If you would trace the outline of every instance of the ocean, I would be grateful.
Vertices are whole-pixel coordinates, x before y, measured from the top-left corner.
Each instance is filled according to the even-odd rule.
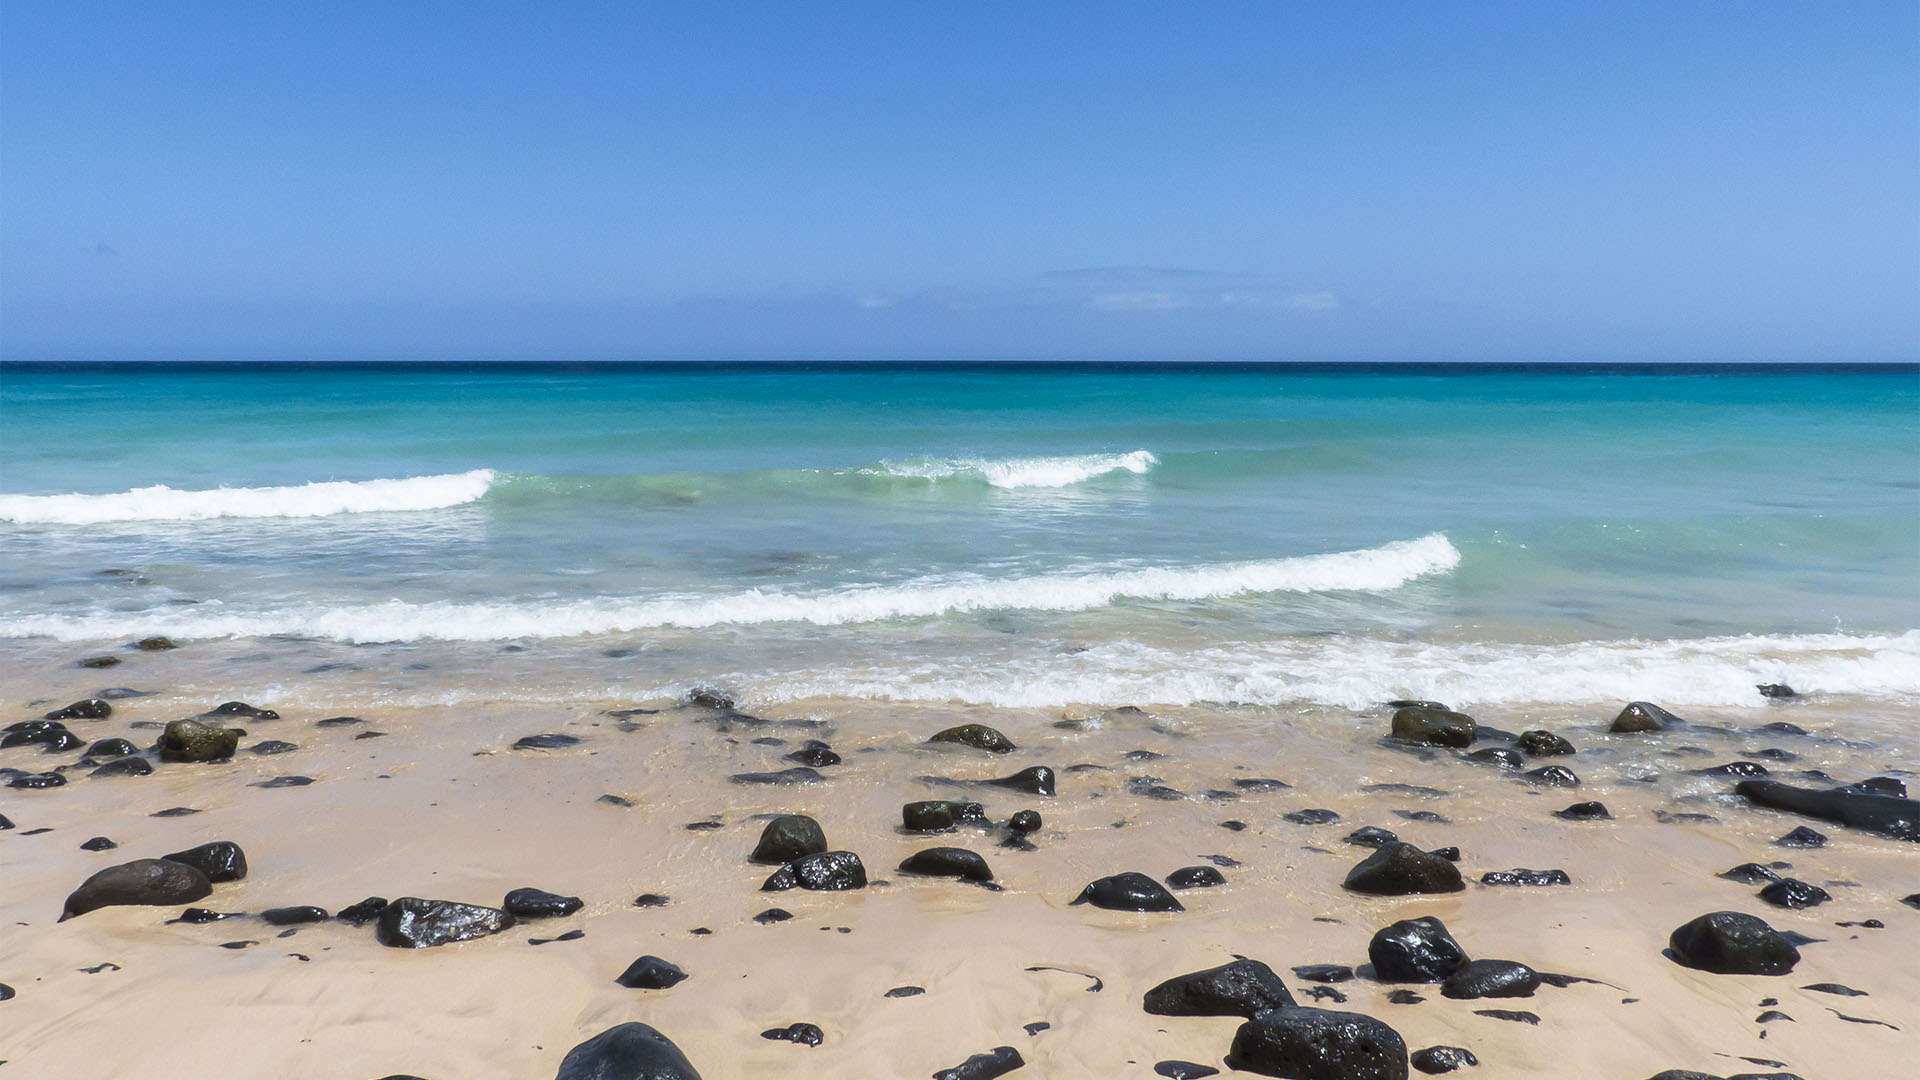
[[[1354,709],[1394,698],[1587,708],[1644,698],[1672,706],[1759,706],[1764,683],[1844,706],[1908,714],[1920,692],[1920,368],[1822,366],[803,364],[554,364],[7,364],[0,374],[0,664],[15,675],[48,670],[158,634],[175,640],[187,687],[266,703],[288,692],[399,704],[494,700],[647,700],[715,684],[749,704],[822,698],[1024,706],[1224,703]]]

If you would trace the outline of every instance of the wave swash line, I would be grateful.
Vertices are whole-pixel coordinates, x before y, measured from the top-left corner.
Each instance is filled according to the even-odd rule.
[[[500,640],[567,637],[665,627],[693,628],[785,622],[833,625],[994,610],[1075,611],[1104,607],[1122,599],[1191,601],[1261,592],[1389,591],[1423,576],[1453,569],[1461,555],[1441,533],[1363,550],[1213,566],[1049,574],[1007,579],[925,579],[895,585],[854,587],[820,594],[781,594],[754,590],[715,597],[674,596],[643,600],[615,598],[543,603],[390,603],[352,607],[308,607],[252,613],[162,611],[71,616],[30,615],[0,622],[0,637],[51,636],[65,641],[110,637],[135,629],[189,639],[286,634],[358,643],[430,640]]]
[[[936,480],[966,476],[983,478],[990,486],[1003,489],[1064,487],[1113,472],[1125,471],[1140,476],[1158,463],[1158,458],[1146,449],[1129,452],[1067,456],[996,459],[960,458],[891,463],[861,470],[870,474]]]
[[[157,485],[114,494],[0,495],[0,521],[28,524],[97,524],[113,522],[193,521],[226,518],[308,518],[350,513],[435,510],[477,501],[494,485],[495,471],[483,469],[463,473],[365,481],[326,481],[293,486],[183,490]]]

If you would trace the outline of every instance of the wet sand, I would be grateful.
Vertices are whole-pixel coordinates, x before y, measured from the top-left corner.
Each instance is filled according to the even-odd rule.
[[[1774,1062],[1809,1079],[1903,1074],[1920,1034],[1920,912],[1899,902],[1920,888],[1920,847],[1745,806],[1727,779],[1689,774],[1773,746],[1799,759],[1767,762],[1778,780],[1818,768],[1842,782],[1914,768],[1914,744],[1845,742],[1851,706],[1813,701],[1685,713],[1692,727],[1631,737],[1604,734],[1618,705],[1472,711],[1484,725],[1559,731],[1580,753],[1527,762],[1570,766],[1583,786],[1541,789],[1447,751],[1386,746],[1389,712],[1228,707],[1014,710],[816,700],[744,709],[758,720],[668,700],[397,706],[303,698],[298,674],[282,673],[275,720],[242,720],[241,752],[228,763],[162,764],[151,777],[73,778],[56,790],[0,792],[7,887],[0,894],[0,979],[18,992],[0,1006],[9,1076],[549,1077],[569,1048],[618,1022],[642,1020],[670,1036],[706,1077],[927,1075],[1001,1044],[1018,1048],[1032,1077],[1149,1077],[1161,1059],[1221,1064],[1240,1019],[1148,1016],[1140,996],[1159,981],[1244,956],[1271,964],[1302,1004],[1367,1013],[1395,1027],[1411,1049],[1446,1043],[1475,1051],[1479,1077],[1643,1078],[1668,1067],[1729,1075]],[[170,925],[180,908],[114,907],[57,923],[63,897],[96,869],[223,838],[243,846],[251,872],[197,904],[226,913],[413,896],[491,905],[523,885],[584,898],[584,910],[470,942],[414,951],[382,947],[371,928],[331,921],[283,930],[253,917]],[[1363,965],[1375,929],[1421,915],[1439,916],[1469,953],[1592,980],[1514,1000],[1448,1001],[1436,987],[1343,981],[1344,1003],[1310,1000],[1298,964]],[[1683,968],[1661,955],[1673,927],[1718,909],[1744,911],[1816,939],[1788,976],[1715,975]],[[747,862],[767,814],[811,814],[835,848],[859,853],[873,884],[855,892],[757,891],[772,868]],[[1342,838],[1369,824],[1427,849],[1458,844],[1467,891],[1442,896],[1370,897],[1342,890],[1341,879],[1368,851]],[[1182,891],[1183,914],[1133,914],[1068,905],[1090,880],[1132,869],[1154,876],[1225,861],[1226,886]],[[1002,827],[920,837],[899,829],[901,804],[931,797],[980,800],[996,824],[1025,808],[1044,816],[1034,852],[1002,849]],[[156,723],[202,712],[220,700],[163,693],[116,702],[110,719],[68,723],[88,742],[119,735],[150,746]],[[34,718],[109,681],[135,681],[164,668],[128,673],[62,670],[8,679],[8,720]],[[1778,859],[1835,897],[1816,909],[1782,911],[1716,874],[1738,863]],[[1004,891],[896,872],[900,859],[931,846],[963,846],[986,857]],[[817,737],[844,757],[817,786],[786,788],[732,783],[730,774],[792,767],[782,755]],[[1056,797],[929,784],[918,777],[996,778],[1036,764],[1059,771]],[[991,723],[1021,746],[1011,755],[923,743],[929,733],[966,722]],[[623,989],[613,978],[642,953],[678,963],[691,977],[666,991]],[[1571,887],[1487,887],[1479,875],[1519,867],[1566,870]],[[25,747],[0,751],[0,765],[38,770],[76,759]],[[817,1049],[759,1037],[799,1020],[825,1032]],[[581,738],[566,750],[511,750],[515,739],[548,731]],[[1613,821],[1565,822],[1550,812],[1597,798]],[[1772,846],[1796,824],[1832,838],[1817,851]],[[1282,816],[1308,807],[1336,810],[1339,822],[1301,826]],[[1817,737],[1749,734],[1776,719],[1801,725]],[[1486,1008],[1531,1010],[1537,1026],[1475,1015]],[[261,758],[245,748],[273,738],[300,750]],[[1916,729],[1882,705],[1872,730]],[[1291,788],[1244,792],[1234,781],[1276,777]],[[1800,988],[1824,981],[1867,991],[1846,998]],[[285,774],[313,777],[306,787],[250,786]],[[765,926],[752,917],[776,906],[795,917]],[[119,843],[111,852],[79,850],[95,834]],[[641,893],[668,894],[666,907],[633,907]],[[1396,988],[1419,992],[1420,1004],[1389,1003]],[[1660,821],[1673,813],[1710,814],[1714,821]],[[316,726],[346,711],[364,723]],[[1755,1023],[1771,1007],[1794,1019]],[[574,929],[585,937],[530,946]],[[1185,797],[1148,797],[1154,783]]]

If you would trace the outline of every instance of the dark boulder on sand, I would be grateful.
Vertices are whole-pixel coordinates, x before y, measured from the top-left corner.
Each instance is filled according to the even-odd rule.
[[[139,753],[139,748],[126,739],[116,737],[96,741],[87,748],[85,756],[89,758],[107,759],[125,757]]]
[[[1858,791],[1805,789],[1770,780],[1745,780],[1736,785],[1734,792],[1754,804],[1842,824],[1854,828],[1905,841],[1920,841],[1920,802],[1893,795],[1874,794]]]
[[[1483,885],[1496,886],[1520,886],[1539,887],[1571,884],[1571,879],[1565,871],[1560,869],[1536,870],[1523,868],[1504,871],[1491,871],[1483,874],[1480,880]]]
[[[986,824],[984,807],[978,803],[943,800],[924,800],[905,804],[902,808],[903,828],[918,832],[939,832],[949,830],[957,824]]]
[[[1807,849],[1823,847],[1829,839],[1826,835],[1800,825],[1772,842],[1777,846],[1798,849]]]
[[[1572,744],[1562,737],[1549,731],[1535,729],[1523,732],[1515,743],[1518,749],[1531,756],[1550,756],[1574,754],[1576,751]]]
[[[583,901],[578,896],[563,896],[535,888],[523,887],[511,891],[504,897],[502,909],[519,918],[535,918],[558,917],[571,914],[583,908]]]
[[[1178,900],[1159,883],[1145,874],[1137,872],[1125,872],[1120,874],[1101,878],[1087,885],[1069,906],[1088,904],[1107,910],[1146,912],[1179,912],[1185,910]]]
[[[56,772],[34,773],[25,773],[14,771],[6,783],[9,788],[35,790],[64,786],[67,782],[63,774]]]
[[[1408,1073],[1407,1049],[1400,1035],[1385,1023],[1362,1014],[1298,1007],[1273,1009],[1241,1025],[1235,1035],[1226,1062],[1233,1069],[1296,1080],[1406,1080]]]
[[[687,973],[677,965],[653,955],[643,955],[631,963],[615,981],[623,987],[638,989],[667,989],[688,978]]]
[[[974,852],[954,847],[936,847],[915,853],[899,864],[899,870],[907,873],[925,876],[952,877],[974,882],[990,882],[994,876],[985,859]]]
[[[576,1045],[562,1061],[554,1080],[701,1080],[698,1072],[673,1042],[650,1025],[628,1021]]]
[[[192,719],[183,719],[168,723],[163,731],[158,744],[161,760],[167,762],[200,762],[222,760],[232,756],[238,746],[239,730],[204,724]]]
[[[1422,704],[1398,708],[1393,715],[1391,731],[1393,737],[1406,742],[1462,748],[1470,746],[1478,735],[1476,721],[1466,714]]]
[[[172,905],[192,902],[210,895],[213,887],[206,874],[194,867],[167,859],[141,859],[107,868],[90,876],[66,898],[61,921],[107,906],[142,905]]]
[[[1237,960],[1224,965],[1171,978],[1150,989],[1144,996],[1143,1009],[1150,1014],[1169,1016],[1240,1016],[1250,1019],[1269,1009],[1294,1006],[1295,1002],[1277,974],[1266,964],[1253,960]]]
[[[1528,771],[1521,775],[1520,779],[1534,785],[1557,787],[1578,787],[1582,781],[1570,770],[1558,764]]]
[[[998,754],[1011,752],[1017,749],[1016,745],[1001,732],[987,725],[974,723],[948,728],[934,734],[927,741],[931,743],[950,743],[963,745]]]
[[[1171,888],[1182,890],[1197,888],[1210,888],[1226,884],[1226,878],[1214,866],[1201,866],[1197,865],[1178,869],[1168,875],[1165,880]]]
[[[381,910],[376,923],[376,939],[383,945],[401,948],[426,948],[484,937],[509,928],[515,924],[514,916],[502,910],[476,905],[403,896],[391,902]]]
[[[1464,1066],[1473,1068],[1479,1064],[1477,1056],[1470,1050],[1460,1047],[1437,1045],[1412,1052],[1410,1059],[1413,1068],[1424,1074],[1436,1075],[1455,1071]]]
[[[809,739],[803,744],[802,748],[784,755],[783,759],[814,768],[829,767],[843,763],[842,757],[825,742],[817,739]]]
[[[1784,878],[1768,884],[1759,891],[1758,896],[1762,901],[1778,907],[1798,909],[1816,906],[1833,898],[1822,888],[1794,878]]]
[[[261,918],[270,925],[293,925],[323,921],[330,917],[323,907],[309,905],[270,908],[261,912]]]
[[[865,888],[867,880],[863,864],[856,854],[846,851],[828,851],[808,854],[787,863],[773,873],[761,886],[761,891],[782,891],[797,887],[814,891],[843,891]]]
[[[261,720],[280,720],[280,715],[274,710],[255,707],[242,701],[227,701],[202,715],[209,716],[235,716]]]
[[[1056,792],[1056,777],[1053,769],[1045,766],[1034,766],[1020,771],[1007,777],[983,781],[986,785],[1006,788],[1030,794],[1049,797],[1054,796]]]
[[[89,773],[89,777],[142,776],[150,775],[155,771],[152,763],[140,756],[128,756],[100,764]]]
[[[972,1055],[960,1064],[933,1074],[933,1080],[991,1080],[1021,1068],[1025,1065],[1025,1061],[1016,1049],[1010,1046],[1001,1046],[989,1051]]]
[[[1347,890],[1373,895],[1400,895],[1460,892],[1465,886],[1458,868],[1445,858],[1399,840],[1384,844],[1350,870],[1343,884]]]
[[[214,884],[245,879],[249,870],[243,850],[236,843],[229,841],[215,841],[192,848],[162,856],[166,860],[191,866],[200,871]]]
[[[113,711],[110,703],[102,698],[96,697],[76,701],[60,709],[44,714],[47,721],[61,721],[73,719],[90,720],[107,719]]]
[[[1394,922],[1375,933],[1368,946],[1368,954],[1377,978],[1387,982],[1429,983],[1442,981],[1468,961],[1467,955],[1440,920],[1432,916]]]
[[[1554,815],[1566,820],[1577,821],[1608,820],[1612,817],[1604,803],[1593,801],[1573,804],[1562,810],[1554,811]]]
[[[1759,918],[1743,913],[1723,911],[1701,916],[1675,929],[1669,938],[1671,958],[1684,966],[1721,974],[1781,975],[1790,972],[1800,958],[1797,948],[1788,939]]]
[[[783,864],[804,856],[828,850],[828,844],[822,828],[816,820],[806,815],[780,815],[767,823],[754,850],[748,857],[751,862],[766,864]]]
[[[729,777],[732,783],[780,786],[808,786],[825,782],[825,778],[813,768],[804,766],[769,772],[754,772],[735,774]]]
[[[1488,747],[1466,754],[1465,760],[1478,764],[1492,765],[1499,768],[1516,770],[1524,768],[1526,763],[1523,755],[1512,749],[1500,747]]]
[[[1043,825],[1042,816],[1035,810],[1022,810],[1013,813],[1006,826],[1015,833],[1024,834],[1029,834],[1040,830]]]
[[[389,902],[385,897],[371,896],[340,910],[335,916],[338,920],[348,922],[356,926],[361,926],[368,922],[378,918]]]
[[[1442,995],[1448,998],[1463,999],[1530,997],[1543,982],[1538,972],[1524,964],[1502,960],[1482,959],[1470,961],[1458,968],[1442,982]]]
[[[1612,722],[1609,728],[1610,733],[1621,734],[1664,730],[1685,723],[1680,718],[1657,705],[1644,701],[1634,701],[1625,706]]]

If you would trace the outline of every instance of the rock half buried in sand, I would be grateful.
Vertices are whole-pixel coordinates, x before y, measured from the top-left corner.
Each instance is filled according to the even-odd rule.
[[[1087,885],[1069,906],[1088,904],[1107,910],[1146,912],[1181,912],[1185,909],[1168,890],[1148,875],[1138,872],[1127,872],[1101,878]]]
[[[1537,870],[1517,868],[1509,871],[1491,871],[1483,874],[1480,880],[1482,884],[1492,886],[1517,886],[1540,887],[1572,884],[1569,875],[1562,869]]]
[[[239,735],[238,730],[203,724],[193,719],[183,719],[168,723],[163,731],[158,744],[161,760],[168,762],[199,762],[220,760],[230,758],[237,747]]]
[[[825,777],[811,767],[800,766],[784,770],[768,772],[753,772],[730,775],[731,782],[739,784],[755,784],[781,786],[806,786],[825,782]]]
[[[1610,733],[1637,733],[1662,730],[1682,724],[1683,720],[1661,707],[1645,701],[1634,701],[1625,706],[1612,722],[1609,728]]]
[[[985,859],[974,852],[954,847],[936,847],[913,854],[899,864],[899,870],[908,873],[927,876],[952,877],[974,882],[990,882],[994,876]]]
[[[513,890],[506,894],[502,906],[503,910],[518,918],[540,918],[565,916],[580,910],[583,905],[581,898],[574,896],[563,896],[535,888],[526,887]]]
[[[1017,749],[1016,745],[1001,732],[987,725],[974,723],[956,726],[938,732],[927,740],[931,743],[953,743],[972,747],[994,753],[1008,753]]]
[[[748,857],[751,862],[766,864],[783,864],[803,856],[828,850],[828,844],[822,828],[816,820],[806,815],[781,815],[768,822],[763,830],[756,847]]]
[[[1900,840],[1920,841],[1920,802],[1896,796],[1864,793],[1859,791],[1828,791],[1800,788],[1770,780],[1745,780],[1736,785],[1735,792],[1754,804],[1829,821]]]
[[[166,860],[191,866],[199,870],[214,884],[245,879],[249,867],[243,851],[236,843],[229,841],[216,841],[162,856]]]
[[[863,864],[856,854],[846,851],[827,851],[809,854],[786,863],[763,883],[760,891],[781,891],[797,887],[815,891],[843,891],[865,888],[867,880]]]
[[[1440,1045],[1413,1051],[1410,1060],[1413,1068],[1424,1074],[1442,1074],[1455,1071],[1464,1066],[1473,1067],[1479,1064],[1478,1057],[1466,1048]]]
[[[1016,1049],[1010,1046],[1001,1046],[987,1052],[973,1055],[960,1064],[932,1074],[933,1080],[991,1080],[1023,1067],[1025,1062]]]
[[[1443,981],[1442,996],[1455,999],[1530,997],[1541,984],[1541,976],[1529,966],[1512,961],[1484,959],[1470,961],[1458,968]]]
[[[1439,919],[1431,916],[1395,922],[1375,933],[1369,944],[1368,953],[1377,977],[1383,981],[1426,983],[1442,981],[1468,961],[1467,955]]]
[[[946,800],[924,800],[905,804],[902,808],[903,828],[919,832],[937,832],[949,830],[959,823],[986,823],[984,808],[981,804]]]
[[[61,921],[107,906],[140,905],[172,905],[192,902],[210,895],[213,886],[205,874],[192,866],[164,859],[141,859],[103,869],[86,879],[65,901]]]
[[[644,1023],[628,1022],[612,1028],[577,1045],[563,1059],[555,1080],[700,1080],[699,1074],[675,1044],[654,1028]]]
[[[623,987],[639,989],[667,989],[688,978],[687,973],[675,964],[653,955],[643,955],[631,963],[628,967],[615,981]]]
[[[1180,890],[1217,887],[1226,884],[1226,879],[1217,868],[1210,866],[1191,866],[1178,869],[1166,876],[1166,884],[1172,888]]]
[[[1701,916],[1672,931],[1669,943],[1673,959],[1684,966],[1715,973],[1777,975],[1789,973],[1801,957],[1792,943],[1763,920],[1744,913],[1722,911]]]
[[[1785,878],[1769,883],[1757,893],[1761,900],[1775,906],[1792,909],[1813,907],[1832,899],[1831,895],[1822,888],[1794,878]]]
[[[1240,1016],[1250,1019],[1269,1009],[1294,1006],[1295,1002],[1276,973],[1266,964],[1253,960],[1238,960],[1226,965],[1174,977],[1152,988],[1144,995],[1143,1008],[1149,1014],[1169,1016]]]
[[[1381,846],[1350,870],[1343,884],[1347,890],[1373,895],[1400,895],[1460,892],[1465,886],[1458,868],[1450,861],[1405,842],[1393,841]]]
[[[580,741],[579,737],[569,734],[548,732],[522,737],[512,744],[511,749],[518,750],[533,750],[562,749],[578,745]]]
[[[1007,777],[983,781],[986,785],[1006,788],[1030,794],[1051,797],[1056,793],[1056,778],[1053,770],[1045,766],[1034,766],[1020,771]]]
[[[402,897],[391,902],[382,909],[376,923],[376,939],[383,945],[402,948],[425,948],[478,938],[497,933],[514,925],[514,916],[500,909],[454,902]]]
[[[106,700],[97,697],[76,701],[60,709],[44,714],[47,721],[62,721],[72,719],[96,720],[108,718],[112,712],[112,705]]]
[[[1477,738],[1477,725],[1474,719],[1466,714],[1427,705],[1414,705],[1397,709],[1392,718],[1392,736],[1402,741],[1459,748],[1470,746]]]
[[[1267,1076],[1311,1080],[1406,1080],[1408,1073],[1407,1047],[1398,1033],[1381,1021],[1361,1014],[1300,1007],[1274,1009],[1246,1022],[1237,1030],[1226,1060],[1232,1068]]]

